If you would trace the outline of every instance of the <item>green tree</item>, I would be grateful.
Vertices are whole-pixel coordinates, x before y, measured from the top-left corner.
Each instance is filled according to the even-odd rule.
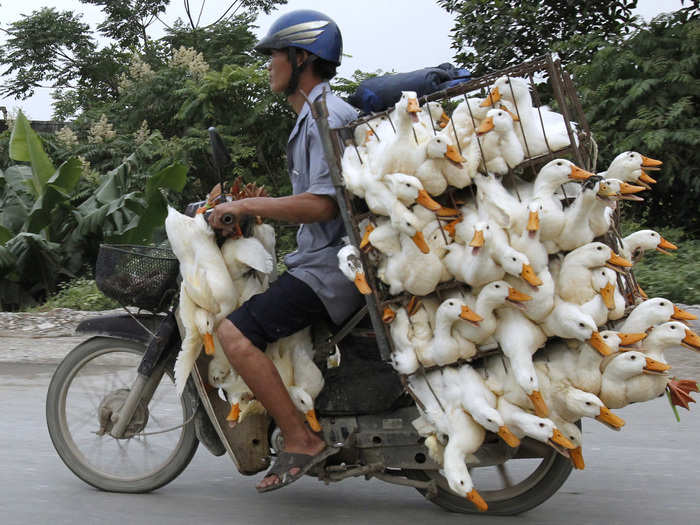
[[[659,182],[643,196],[646,200],[644,207],[626,207],[625,213],[644,213],[644,222],[661,227],[678,226],[696,234],[700,231],[698,208],[700,196],[700,118],[698,111],[700,100],[699,80],[700,66],[700,20],[697,9],[691,7],[672,14],[659,16],[619,44],[605,46],[593,56],[590,64],[571,66],[585,110],[600,149],[599,166],[603,169],[621,151],[633,150],[664,161],[662,171],[649,173]]]
[[[598,42],[615,41],[623,34],[629,31],[633,23],[632,9],[636,8],[637,0],[588,0],[577,2],[569,0],[551,0],[533,1],[511,0],[438,0],[439,5],[455,16],[455,24],[452,30],[453,47],[456,51],[456,60],[476,75],[480,75],[534,58],[556,48],[561,54],[565,62],[586,62],[589,50],[584,47],[560,45],[577,35],[595,36]]]

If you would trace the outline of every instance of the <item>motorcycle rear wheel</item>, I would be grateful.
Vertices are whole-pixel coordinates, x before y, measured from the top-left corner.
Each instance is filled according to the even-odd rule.
[[[502,487],[494,489],[483,489],[474,475],[479,468],[470,469],[477,489],[488,505],[488,510],[482,513],[468,500],[455,494],[449,487],[445,478],[436,471],[411,470],[406,472],[407,477],[422,481],[436,480],[437,494],[430,501],[448,511],[458,513],[508,516],[520,514],[541,504],[555,494],[569,476],[573,468],[570,460],[557,453],[554,449],[528,439],[528,446],[543,453],[535,469],[526,468],[526,475],[516,483],[508,483],[507,465],[514,466],[524,460],[516,458],[511,459],[499,467],[489,467],[489,469],[497,468],[502,481]],[[428,492],[424,489],[417,489],[423,496]],[[528,462],[533,461],[531,457]]]
[[[145,350],[144,345],[131,341],[107,337],[95,337],[74,348],[59,365],[53,376],[47,393],[46,410],[48,430],[55,448],[62,460],[74,474],[87,483],[104,491],[128,493],[143,493],[152,491],[172,481],[187,467],[194,455],[198,445],[193,418],[196,408],[185,397],[178,398],[175,389],[171,363],[167,367],[147,406],[140,404],[129,426],[130,437],[117,439],[104,432],[105,410],[118,410],[136,377],[138,365]]]

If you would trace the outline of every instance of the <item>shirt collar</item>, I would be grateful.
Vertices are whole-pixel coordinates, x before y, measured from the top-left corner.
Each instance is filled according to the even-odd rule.
[[[290,135],[288,142],[290,142],[297,134],[301,124],[306,117],[310,112],[309,104],[305,101],[298,116],[294,127]],[[314,86],[314,87],[308,95],[309,101],[313,102],[325,91],[330,94],[331,90],[328,81],[323,81]]]

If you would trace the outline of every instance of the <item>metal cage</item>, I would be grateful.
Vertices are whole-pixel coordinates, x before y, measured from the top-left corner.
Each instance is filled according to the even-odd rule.
[[[530,156],[526,150],[524,161],[512,168],[504,178],[518,175],[527,180],[533,179],[541,166],[555,158],[567,158],[587,171],[595,172],[596,166],[597,148],[581,105],[573,82],[556,55],[547,55],[531,61],[488,74],[442,91],[418,98],[421,105],[434,101],[449,105],[472,96],[484,97],[490,95],[492,84],[501,76],[526,78],[530,84],[533,107],[537,108],[547,148],[546,153]],[[331,174],[337,190],[338,199],[350,242],[358,248],[362,234],[359,229],[360,221],[373,215],[364,205],[363,201],[350,193],[343,183],[341,160],[345,148],[357,148],[354,136],[355,128],[365,123],[372,130],[374,120],[388,116],[393,108],[363,116],[343,128],[329,129],[325,101],[321,96],[311,107],[320,129]],[[372,293],[367,296],[367,309],[373,323],[382,357],[386,360],[390,359],[392,344],[387,327],[381,320],[383,310],[386,306],[404,301],[408,294],[391,296],[385,284],[378,279],[374,268],[366,254],[361,252],[362,261],[368,281],[371,285]],[[551,98],[548,102],[554,105],[563,118],[569,138],[569,146],[554,150],[550,146],[541,113],[542,100],[540,90],[551,92]],[[640,292],[632,273],[618,277],[619,284],[627,299],[628,306],[632,307]],[[618,206],[613,227],[604,241],[617,252],[620,246]],[[439,285],[435,291],[439,296],[442,291],[469,286],[456,280]],[[456,208],[455,193],[449,190],[435,199]],[[476,358],[498,350],[487,349],[478,353]],[[483,161],[483,151],[478,137],[480,154]],[[473,185],[462,190],[473,191]],[[439,131],[433,126],[434,134]],[[440,226],[445,236],[442,222]]]

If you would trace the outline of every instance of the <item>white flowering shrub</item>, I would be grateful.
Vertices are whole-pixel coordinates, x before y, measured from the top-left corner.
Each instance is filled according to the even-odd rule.
[[[192,48],[181,46],[180,48],[174,51],[170,63],[171,67],[182,67],[188,70],[191,75],[195,77],[201,77],[209,70],[209,66],[205,60],[202,53]]]
[[[106,142],[115,138],[116,134],[111,123],[107,119],[106,115],[102,114],[99,120],[91,125],[88,134],[88,142],[94,144]]]

